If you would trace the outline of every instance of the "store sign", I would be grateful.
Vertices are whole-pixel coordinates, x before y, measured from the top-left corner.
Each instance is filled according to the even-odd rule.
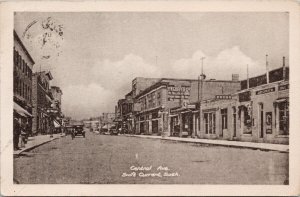
[[[180,87],[182,86],[168,86],[168,96],[169,100],[173,100],[188,99],[190,95],[191,88],[190,86],[186,86]]]
[[[264,94],[272,92],[275,92],[275,87],[273,87],[271,88],[265,89],[257,91],[256,90],[256,95]]]
[[[194,104],[188,104],[187,107],[189,109],[196,109],[196,105]]]
[[[232,99],[232,96],[230,95],[216,95],[215,98],[218,99]]]
[[[182,102],[182,106],[183,108],[192,109],[196,109],[196,104],[189,104],[187,100],[185,100]]]
[[[250,91],[246,91],[246,92],[239,93],[239,102],[241,102],[250,101],[251,99],[251,92]]]
[[[278,86],[278,91],[282,91],[288,89],[289,89],[289,84],[284,84],[286,85],[282,85]]]

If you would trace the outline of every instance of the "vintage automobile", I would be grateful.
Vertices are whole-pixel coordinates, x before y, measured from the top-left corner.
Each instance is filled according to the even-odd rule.
[[[72,139],[76,137],[74,136],[80,135],[84,137],[85,139],[85,134],[84,125],[81,123],[76,123],[72,125],[72,129],[73,127],[72,131],[71,136],[72,134]]]
[[[110,135],[118,135],[119,133],[119,132],[116,126],[112,126],[109,131],[110,131]]]

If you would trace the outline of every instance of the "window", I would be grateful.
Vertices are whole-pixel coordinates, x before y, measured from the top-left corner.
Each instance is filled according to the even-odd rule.
[[[21,59],[22,71],[24,74],[25,70],[25,66],[24,61],[25,60]]]
[[[22,82],[23,81],[19,80],[18,87],[18,92],[20,96],[22,93],[22,88],[21,90],[22,86]]]
[[[204,117],[205,129],[205,133],[208,134],[215,134],[216,130],[216,117],[215,112],[212,112],[208,113],[204,113]]]
[[[227,129],[228,127],[228,122],[227,124],[228,120],[227,113],[227,108],[225,109],[221,109],[222,124],[222,129]]]
[[[208,134],[208,113],[205,113],[204,115],[205,129],[205,133]]]
[[[252,134],[252,118],[251,114],[252,115],[250,110],[252,109],[250,108],[245,107],[243,108],[244,114],[244,120],[243,120],[244,122],[243,123],[245,127],[243,131],[244,134]]]
[[[28,85],[24,84],[24,98],[27,99],[27,86]]]
[[[279,135],[289,135],[289,109],[288,102],[280,102],[282,103],[278,103],[279,117]]]

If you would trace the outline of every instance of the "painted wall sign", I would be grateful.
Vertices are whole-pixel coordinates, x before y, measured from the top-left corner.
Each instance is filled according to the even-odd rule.
[[[273,92],[275,91],[275,87],[273,87],[271,88],[265,89],[256,91],[256,95],[264,94],[268,93]]]
[[[215,98],[218,99],[232,99],[232,96],[230,95],[216,95]]]
[[[182,86],[184,87],[178,86],[168,86],[168,100],[172,101],[173,100],[188,99],[190,95],[191,87],[187,86]]]
[[[284,90],[289,89],[289,84],[284,84],[286,85],[282,85],[278,86],[278,91],[280,91]]]

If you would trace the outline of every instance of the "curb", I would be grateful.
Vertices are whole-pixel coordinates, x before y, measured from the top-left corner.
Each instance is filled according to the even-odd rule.
[[[60,138],[65,137],[65,135],[63,136],[59,136],[46,141],[39,144],[37,144],[31,147],[27,148],[24,149],[17,153],[12,154],[15,156],[17,156],[21,154],[21,153],[30,151],[40,146],[55,140]]]
[[[146,138],[144,139],[159,139],[165,141],[177,142],[186,143],[197,144],[201,145],[202,144],[210,146],[221,146],[233,148],[240,148],[256,150],[267,151],[276,151],[282,153],[289,153],[289,150],[283,150],[273,149],[261,147],[255,147],[239,145],[225,144],[212,143],[206,142],[202,142],[188,141],[177,139],[159,138],[153,138],[148,136],[142,137],[134,135],[124,135],[127,137]]]

